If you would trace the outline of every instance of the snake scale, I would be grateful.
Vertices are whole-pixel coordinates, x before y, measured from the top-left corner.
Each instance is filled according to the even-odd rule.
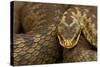
[[[11,64],[14,65],[21,65],[40,64],[49,64],[54,63],[71,62],[92,61],[98,60],[97,59],[97,45],[96,41],[97,37],[96,28],[97,30],[96,17],[96,9],[98,9],[94,6],[84,6],[60,4],[56,4],[40,3],[25,2],[21,2],[15,1],[17,2],[12,2],[13,6],[12,9],[14,10],[13,17],[14,17],[13,24],[13,40],[11,46],[12,50],[11,55]]]

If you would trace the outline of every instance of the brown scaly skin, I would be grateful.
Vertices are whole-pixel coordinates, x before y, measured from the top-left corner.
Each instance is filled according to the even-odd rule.
[[[42,36],[44,35],[36,33],[33,32],[33,33],[31,32],[25,35],[25,34],[16,35],[15,39],[14,40],[14,47],[13,45],[14,52],[13,57],[14,55],[13,59],[14,57],[14,65],[24,65],[28,64],[26,65],[31,64],[45,64],[56,63],[57,61],[58,58],[59,60],[61,53],[62,55],[61,50],[61,46],[60,46],[56,36],[55,33],[56,32],[52,30],[51,32],[51,30],[47,32],[46,35]],[[34,35],[32,34],[34,33]]]
[[[85,56],[82,54],[89,55],[89,57],[85,59],[89,60],[89,58],[93,55],[94,58],[96,58],[96,51],[89,47],[85,47],[79,46],[79,45],[83,44],[81,43],[74,48],[71,52],[69,51],[66,49],[64,49],[64,52],[62,52],[62,48],[59,43],[57,36],[57,32],[56,27],[59,22],[60,22],[61,18],[61,17],[63,14],[65,10],[67,10],[68,5],[52,5],[54,4],[50,5],[46,4],[46,5],[39,3],[41,4],[35,3],[27,3],[23,8],[21,12],[20,13],[21,15],[19,16],[21,20],[19,21],[22,23],[20,23],[23,29],[24,33],[22,34],[17,34],[13,36],[14,38],[14,42],[12,46],[13,46],[12,59],[13,57],[13,65],[21,65],[38,64],[49,64],[53,63],[62,62],[59,60],[63,60],[63,62],[67,62],[71,61],[71,60],[67,59],[67,58],[71,58],[69,57],[73,58],[78,57],[78,59],[80,59],[84,60]],[[84,58],[80,58],[77,55],[78,50],[80,50],[81,49],[77,47],[83,47],[82,51],[84,51],[84,52],[79,55],[82,56],[83,56],[83,57]],[[90,53],[86,53],[89,49],[92,54],[91,54]],[[76,59],[71,59],[73,60],[72,61],[79,61]],[[72,57],[71,54],[72,52],[73,54]],[[75,51],[77,52],[75,53],[74,53],[73,52]],[[63,57],[62,58],[62,53],[63,53]],[[83,49],[85,49],[86,48],[85,52],[84,50]],[[94,60],[94,59],[90,59],[93,60]]]
[[[43,30],[40,28],[44,28],[46,30],[47,27],[48,29],[48,26],[54,24],[56,27],[59,22],[64,11],[68,9],[66,8],[70,8],[69,7],[68,5],[59,5],[44,3],[46,4],[40,3],[28,3],[28,5],[26,5],[23,9],[22,15],[21,18],[22,25],[24,29],[24,32],[28,32],[32,30],[36,30],[37,32],[37,29],[40,33],[40,30],[39,29]]]
[[[13,53],[13,59],[12,63],[14,61],[13,65],[18,65],[39,64],[48,64],[60,62],[60,59],[62,55],[62,48],[59,43],[57,38],[56,31],[56,25],[59,21],[60,20],[60,16],[63,14],[64,10],[65,9],[61,6],[52,5],[44,4],[46,5],[40,4],[28,3],[23,9],[22,13],[20,14],[22,14],[20,18],[21,18],[21,23],[23,27],[24,31],[24,32],[28,32],[29,33],[21,34],[17,34],[14,36],[13,51],[15,51],[11,53]],[[34,10],[32,9],[35,8]]]

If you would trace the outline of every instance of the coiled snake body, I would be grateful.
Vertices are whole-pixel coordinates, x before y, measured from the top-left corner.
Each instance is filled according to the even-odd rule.
[[[12,53],[12,63],[13,65],[17,65],[36,64],[49,64],[54,63],[69,62],[88,61],[92,60],[96,60],[96,47],[97,49],[96,42],[96,21],[95,22],[94,20],[96,20],[95,13],[90,12],[88,16],[88,11],[92,9],[89,7],[67,5],[61,4],[62,5],[56,4],[57,5],[53,4],[44,3],[46,4],[40,3],[24,3],[24,5],[21,5],[20,10],[18,9],[16,5],[18,2],[14,2],[14,21],[13,44],[11,45],[13,50]],[[94,17],[93,23],[91,23],[92,18]],[[92,7],[95,9],[96,11],[96,7]],[[91,14],[92,16],[91,18]],[[22,31],[23,29],[23,33]],[[19,32],[20,30],[20,34]],[[82,34],[83,32],[83,36]],[[88,9],[89,8],[91,9]],[[90,26],[87,26],[88,25]]]

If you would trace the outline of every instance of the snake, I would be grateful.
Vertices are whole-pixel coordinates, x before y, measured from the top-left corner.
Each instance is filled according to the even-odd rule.
[[[11,43],[11,65],[17,66],[18,65],[24,65],[43,64],[50,64],[66,62],[71,62],[92,61],[96,61],[97,59],[97,34],[96,29],[97,31],[96,18],[96,9],[98,9],[94,6],[84,6],[74,5],[60,4],[50,3],[52,4],[46,3],[29,2],[25,2],[13,1],[15,2],[11,2],[11,8],[13,11],[12,15],[13,19],[12,18],[13,31],[12,35],[13,35]]]

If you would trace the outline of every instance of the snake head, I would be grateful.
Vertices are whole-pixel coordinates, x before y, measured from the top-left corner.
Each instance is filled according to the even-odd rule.
[[[59,40],[60,45],[64,47],[65,48],[71,48],[75,47],[79,39],[81,32],[80,24],[79,23],[77,19],[75,18],[70,17],[73,15],[68,13],[71,13],[69,12],[71,11],[68,12],[68,11],[64,13],[62,17],[61,21],[58,25],[57,30],[58,31],[57,35]]]

